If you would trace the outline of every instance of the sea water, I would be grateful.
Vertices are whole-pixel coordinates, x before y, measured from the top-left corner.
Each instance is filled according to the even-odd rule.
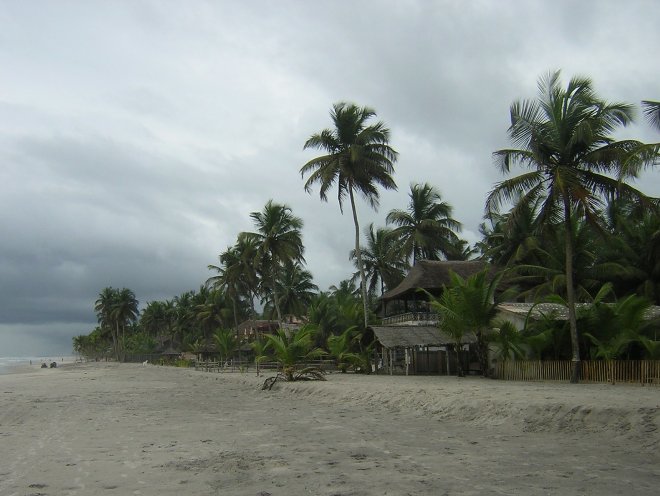
[[[53,362],[57,362],[58,366],[65,363],[71,363],[76,357],[68,357],[54,356],[52,357],[0,357],[0,374],[5,374],[11,372],[11,369],[16,367],[32,365],[38,367],[43,363],[49,366]]]

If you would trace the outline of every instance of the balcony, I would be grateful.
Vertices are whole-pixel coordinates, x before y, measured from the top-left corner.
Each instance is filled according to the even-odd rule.
[[[399,314],[382,318],[382,326],[392,325],[437,325],[439,320],[439,313],[419,312],[407,312],[409,313]]]

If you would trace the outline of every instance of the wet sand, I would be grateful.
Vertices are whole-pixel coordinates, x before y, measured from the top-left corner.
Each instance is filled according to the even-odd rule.
[[[213,373],[164,367],[105,363],[90,363],[0,376],[0,495],[151,495],[174,494],[203,495],[332,495],[336,496],[494,494],[657,494],[660,484],[660,387],[498,382],[480,378],[367,376],[330,374],[327,382],[279,384],[271,391],[260,391],[263,379],[250,374]]]

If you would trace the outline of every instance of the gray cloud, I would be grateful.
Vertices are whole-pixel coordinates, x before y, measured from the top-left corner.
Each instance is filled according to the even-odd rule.
[[[641,99],[659,99],[653,63],[660,40],[655,24],[660,8],[655,1],[607,2],[433,2],[419,1],[315,2],[200,2],[42,2],[38,11],[28,2],[5,3],[0,10],[0,60],[6,70],[0,83],[0,163],[0,355],[70,347],[71,336],[94,328],[93,302],[103,286],[130,287],[143,303],[197,288],[210,275],[206,268],[242,231],[252,229],[249,212],[261,209],[269,198],[289,204],[305,223],[306,259],[321,289],[351,275],[352,222],[348,211],[342,216],[333,195],[328,203],[319,202],[318,191],[306,194],[298,170],[314,154],[301,148],[310,134],[330,125],[328,112],[333,101],[347,100],[374,107],[392,130],[392,143],[400,153],[396,176],[399,192],[383,192],[378,213],[359,203],[362,225],[383,225],[387,211],[405,206],[410,182],[428,181],[437,186],[464,225],[464,238],[476,242],[486,194],[501,177],[490,159],[494,150],[507,146],[508,107],[514,99],[534,97],[538,75],[560,67],[566,79],[575,74],[590,75],[602,97],[638,104]],[[621,134],[657,142],[658,134],[642,122]],[[649,171],[637,182],[642,191],[660,195],[657,173]]]

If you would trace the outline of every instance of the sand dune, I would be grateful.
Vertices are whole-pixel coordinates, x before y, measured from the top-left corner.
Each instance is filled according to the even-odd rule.
[[[660,479],[660,388],[629,386],[505,383],[477,378],[364,376],[332,374],[327,382],[279,384],[270,392],[258,389],[263,380],[251,374],[220,374],[151,366],[99,363],[0,376],[0,495],[175,494],[286,495],[559,494],[656,494]]]

